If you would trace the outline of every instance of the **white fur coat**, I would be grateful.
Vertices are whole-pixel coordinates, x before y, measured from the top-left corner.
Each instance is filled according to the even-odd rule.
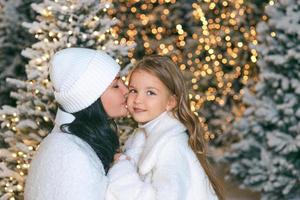
[[[126,143],[126,153],[133,159],[129,161],[125,159],[118,161],[110,170],[108,174],[109,180],[109,184],[107,192],[107,200],[216,200],[217,198],[209,182],[207,177],[196,156],[189,146],[185,126],[181,124],[178,120],[171,116],[170,113],[165,112],[155,119],[140,128],[132,138]],[[143,138],[143,130],[144,130],[147,136]]]

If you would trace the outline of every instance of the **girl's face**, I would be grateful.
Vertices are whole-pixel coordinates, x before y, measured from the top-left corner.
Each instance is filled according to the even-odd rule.
[[[130,113],[135,120],[140,123],[146,123],[152,120],[158,116],[165,111],[168,111],[172,109],[176,106],[176,100],[174,96],[170,92],[166,86],[155,76],[148,72],[143,70],[135,70],[131,75],[129,85],[129,92],[127,101],[128,109]]]
[[[126,107],[126,94],[128,93],[128,89],[121,79],[119,78],[121,77],[116,77],[114,81],[111,84],[105,91],[100,98],[102,102],[104,109],[105,110],[109,117],[113,118],[126,116],[128,113],[128,111]]]

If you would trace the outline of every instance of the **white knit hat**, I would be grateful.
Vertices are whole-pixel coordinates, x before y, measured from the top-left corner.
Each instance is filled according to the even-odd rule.
[[[50,69],[50,78],[54,87],[54,93],[56,101],[62,106],[64,110],[70,113],[77,112],[89,106],[99,98],[115,78],[121,68],[112,57],[101,51],[83,48],[68,48],[58,51],[53,57]]]

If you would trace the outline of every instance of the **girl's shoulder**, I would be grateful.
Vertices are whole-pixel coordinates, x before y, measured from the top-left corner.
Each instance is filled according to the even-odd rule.
[[[190,150],[189,148],[188,141],[188,135],[184,132],[183,132],[179,134],[168,135],[170,136],[160,139],[151,149],[149,148],[148,154],[147,152],[145,153],[144,151],[144,156],[146,153],[147,157],[157,157],[157,161],[161,161],[164,162],[164,160],[169,160],[165,158],[172,158],[176,157],[176,159],[185,158],[187,153],[188,155]]]
[[[179,134],[169,138],[165,143],[166,144],[162,145],[159,151],[159,157],[158,161],[162,163],[168,162],[173,159],[182,164],[188,162],[193,161],[198,159],[196,157],[188,142],[189,137],[188,136],[186,132]]]
[[[172,149],[176,149],[182,151],[184,151],[189,146],[188,143],[188,136],[186,132],[183,132],[179,134],[176,134],[168,138],[167,139],[163,148],[161,149],[167,149],[165,150]]]

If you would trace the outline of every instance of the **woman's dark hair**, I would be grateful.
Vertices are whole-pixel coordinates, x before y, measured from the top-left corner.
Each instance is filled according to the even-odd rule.
[[[117,132],[117,127],[114,120],[110,119],[106,113],[104,109],[103,105],[100,99],[99,99],[88,107],[82,110],[71,114],[75,116],[75,120],[68,124],[63,124],[60,128],[62,132],[68,133],[77,136],[89,144],[96,153],[99,158],[102,162],[106,173],[107,173],[111,163],[113,162],[114,155],[119,147],[119,142]]]

